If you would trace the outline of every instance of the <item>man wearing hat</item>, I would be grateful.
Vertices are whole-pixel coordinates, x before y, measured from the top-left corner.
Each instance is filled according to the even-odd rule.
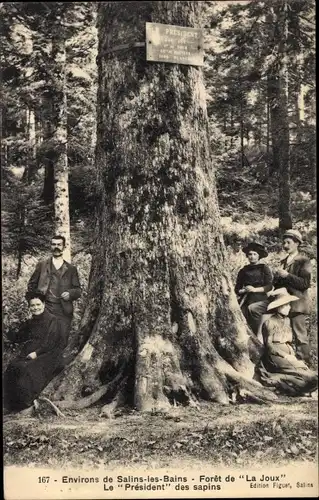
[[[267,307],[267,315],[263,316],[260,331],[265,348],[264,353],[257,368],[256,373],[259,377],[261,382],[265,385],[274,387],[280,392],[293,396],[300,396],[304,394],[308,394],[316,390],[318,386],[318,377],[316,373],[308,368],[304,361],[297,358],[291,345],[293,336],[290,322],[288,317],[291,307],[299,302],[299,298],[288,293],[287,288],[280,288],[270,293],[273,299]]]
[[[257,334],[262,315],[266,312],[269,300],[266,293],[272,289],[272,274],[270,268],[265,264],[260,262],[260,259],[265,258],[268,254],[263,245],[255,242],[252,242],[242,249],[248,258],[249,264],[240,269],[236,280],[235,291],[239,298],[240,306],[248,324],[254,333]]]
[[[290,229],[286,231],[283,236],[283,248],[288,254],[286,258],[281,261],[282,268],[276,271],[274,278],[274,285],[275,289],[285,287],[289,293],[300,299],[291,304],[290,317],[297,357],[309,363],[309,357],[310,351],[306,320],[310,312],[310,300],[308,290],[311,284],[311,264],[309,259],[305,256],[299,253],[299,248],[302,243],[302,237],[299,231]]]

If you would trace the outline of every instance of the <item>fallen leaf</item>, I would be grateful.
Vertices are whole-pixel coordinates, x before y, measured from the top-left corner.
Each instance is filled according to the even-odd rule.
[[[264,441],[266,441],[267,442],[273,440],[273,437],[269,436],[265,436],[263,437]]]

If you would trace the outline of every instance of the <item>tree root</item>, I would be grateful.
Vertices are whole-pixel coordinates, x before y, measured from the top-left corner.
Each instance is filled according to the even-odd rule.
[[[199,409],[200,406],[197,400],[193,395],[187,388],[186,386],[182,385],[179,390],[178,393],[180,395],[182,394],[187,402],[189,406],[194,408]],[[173,406],[176,407],[178,402],[177,396],[176,399],[173,394]],[[164,387],[164,392],[168,393],[170,389],[171,388],[165,387]]]
[[[20,411],[16,416],[19,417],[27,417],[32,415],[35,408],[33,403],[32,406],[29,407]]]
[[[99,415],[99,417],[109,418],[110,419],[114,417],[117,409],[121,406],[122,406],[125,400],[125,399],[124,395],[122,391],[119,391],[116,395],[112,402],[107,404],[103,406]]]
[[[215,368],[217,367],[210,366],[206,361],[202,360],[201,372],[200,379],[202,385],[207,394],[209,399],[223,405],[229,405],[229,397],[226,390],[226,378],[224,373]]]
[[[12,418],[15,419],[20,419],[20,418],[32,416],[35,410],[37,410],[37,406],[36,399],[31,406],[22,410],[21,410],[16,413],[9,413],[5,415],[6,419],[5,421],[11,420]]]
[[[246,377],[238,372],[230,365],[224,360],[220,357],[219,364],[219,368],[222,373],[233,383],[235,382],[241,398],[243,395],[248,396],[256,402],[260,404],[261,403],[267,404],[269,402],[277,402],[278,398],[276,394],[271,390],[266,388],[256,380],[250,379]]]
[[[72,401],[73,400],[57,401],[55,403],[59,408],[64,409],[71,409],[78,410],[86,408],[91,406],[101,399],[107,392],[112,391],[121,379],[123,375],[123,367],[116,377],[108,383],[103,385],[96,391],[92,394],[88,396],[78,400]]]
[[[59,409],[51,400],[44,396],[42,396],[38,398],[38,401],[43,401],[47,403],[54,411],[58,417],[66,418],[65,417],[65,415]]]
[[[115,396],[111,402],[103,406],[99,415],[99,417],[109,418],[110,419],[114,417],[116,412],[117,411],[119,407],[124,406],[125,400],[125,396],[124,392],[125,388],[128,378],[124,377],[121,381],[118,388]]]
[[[258,396],[250,391],[246,389],[244,389],[236,388],[236,402],[247,402],[247,400],[251,400],[253,402],[257,404],[267,404],[270,402]]]

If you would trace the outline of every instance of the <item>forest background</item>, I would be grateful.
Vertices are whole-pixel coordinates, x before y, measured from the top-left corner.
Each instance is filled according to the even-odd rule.
[[[282,229],[290,227],[300,230],[304,238],[303,250],[313,262],[312,311],[309,328],[312,345],[312,367],[317,367],[316,336],[317,326],[316,287],[316,151],[315,78],[315,2],[308,0],[274,0],[270,9],[265,8],[265,2],[205,2],[205,64],[204,69],[208,103],[210,141],[213,161],[217,171],[217,185],[224,237],[233,281],[246,260],[240,248],[249,241],[256,240],[266,245],[269,252],[267,260],[270,266],[279,265]],[[2,88],[3,92],[1,157],[2,169],[2,251],[3,323],[4,331],[26,318],[27,308],[24,298],[27,282],[37,260],[48,254],[50,238],[55,231],[70,234],[72,262],[77,266],[84,294],[77,304],[73,332],[79,327],[84,307],[91,260],[97,191],[94,162],[96,139],[97,47],[96,4],[87,2],[7,2],[2,4]],[[12,429],[11,451],[15,446],[20,460],[33,438],[21,437],[20,429]],[[312,443],[295,452],[299,457],[313,455]],[[4,367],[14,352],[14,346],[5,342]],[[233,442],[229,452],[240,455]],[[288,458],[293,453],[288,445],[286,454]],[[49,441],[34,446],[35,451]]]

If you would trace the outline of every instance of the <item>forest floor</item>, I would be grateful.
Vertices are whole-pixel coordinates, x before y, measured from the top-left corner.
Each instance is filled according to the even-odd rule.
[[[261,467],[274,464],[282,466],[294,463],[315,463],[317,456],[317,393],[307,398],[286,398],[273,405],[239,404],[226,406],[210,403],[201,404],[199,408],[172,407],[170,414],[161,413],[143,414],[131,411],[112,419],[102,418],[99,406],[78,412],[66,411],[65,418],[43,413],[32,417],[6,416],[3,425],[4,436],[3,447],[4,464],[59,469],[68,467],[93,468],[144,467],[152,469],[166,467],[227,467]]]

